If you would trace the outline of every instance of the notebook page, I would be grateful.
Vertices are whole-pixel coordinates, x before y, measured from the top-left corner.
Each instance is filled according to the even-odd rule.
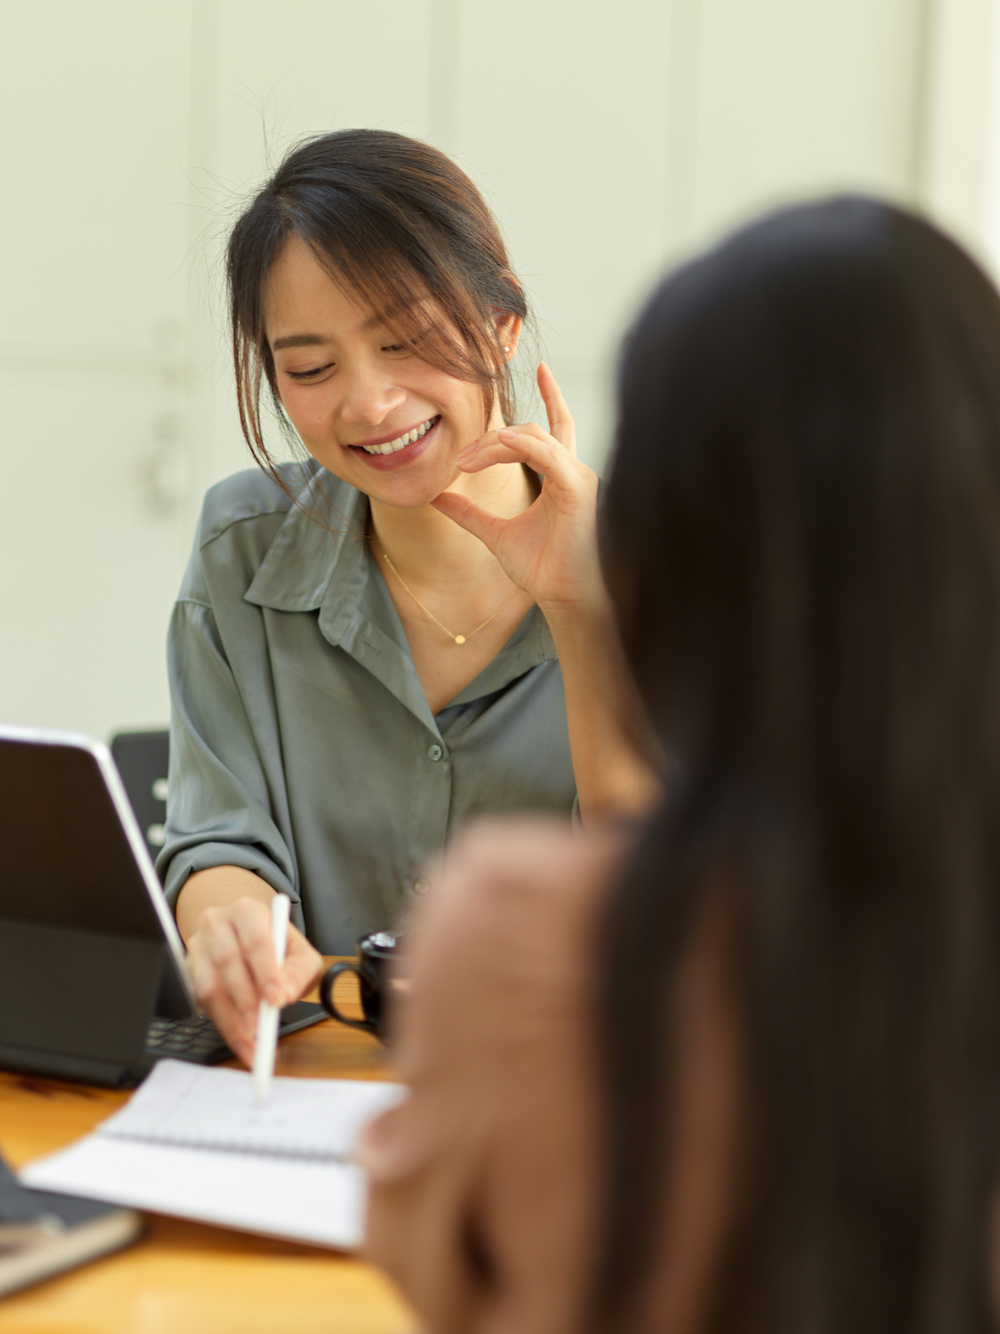
[[[366,1182],[360,1169],[353,1165],[172,1147],[94,1134],[51,1156],[31,1163],[21,1172],[22,1181],[36,1188],[78,1194],[88,1197],[313,1244],[350,1249],[361,1243]]]
[[[98,1135],[149,1143],[327,1161],[346,1161],[361,1126],[380,1111],[400,1101],[406,1091],[399,1085],[382,1082],[275,1077],[265,1106],[256,1106],[251,1073],[162,1059],[123,1109],[97,1127]]]

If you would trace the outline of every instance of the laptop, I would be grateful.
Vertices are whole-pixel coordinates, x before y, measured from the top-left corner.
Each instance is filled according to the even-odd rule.
[[[212,1063],[233,1055],[210,1020],[199,1015],[183,964],[184,947],[109,750],[101,743],[78,733],[0,726],[0,1068],[118,1087],[135,1086],[161,1056]],[[282,1036],[327,1017],[321,1006],[300,1002],[282,1010]]]

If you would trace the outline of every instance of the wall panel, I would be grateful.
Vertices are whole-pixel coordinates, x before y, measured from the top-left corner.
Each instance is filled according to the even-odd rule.
[[[0,249],[0,353],[45,348],[47,355],[150,350],[156,320],[184,317],[184,265],[187,230],[186,170],[189,32],[186,5],[115,0],[48,0],[40,4],[3,6],[0,25],[0,178],[4,181],[3,245]]]
[[[5,5],[0,16],[0,172],[4,184],[3,245],[0,249],[0,411],[4,425],[0,545],[0,717],[19,722],[77,727],[104,735],[118,726],[163,721],[167,713],[164,635],[167,614],[184,566],[193,518],[184,489],[187,403],[184,334],[187,315],[188,184],[187,169],[190,30],[188,5],[159,0],[41,0],[37,5]]]
[[[581,455],[596,463],[603,457],[607,442],[608,372],[620,333],[638,298],[662,266],[667,238],[666,185],[670,6],[642,0],[621,0],[613,6],[580,0],[570,13],[562,6],[514,0],[500,8],[465,0],[461,10],[457,142],[446,145],[485,189],[504,224],[514,261],[538,313],[543,350],[551,361],[578,422]]]
[[[123,726],[160,725],[168,716],[164,645],[167,621],[190,545],[189,526],[161,508],[149,474],[152,445],[144,449],[137,425],[145,422],[161,401],[159,378],[141,369],[129,373],[83,368],[58,371],[0,369],[0,410],[5,432],[3,475],[5,521],[0,526],[0,720],[80,729],[103,736]]]
[[[695,185],[694,236],[704,238],[758,210],[792,199],[847,189],[869,191],[912,202],[918,187],[927,6],[922,0],[754,0],[701,0],[698,95],[695,123],[697,168]]]

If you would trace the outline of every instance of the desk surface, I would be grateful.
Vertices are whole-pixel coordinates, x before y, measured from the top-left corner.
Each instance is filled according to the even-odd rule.
[[[414,1319],[379,1272],[354,1259],[324,1250],[150,1214],[145,1237],[134,1247],[0,1301],[1,1334],[275,1334],[335,1331],[339,1334],[402,1334],[413,1329]],[[126,1100],[129,1094],[0,1071],[0,1149],[15,1168],[82,1137]],[[276,1072],[283,1075],[372,1079],[388,1077],[380,1046],[367,1035],[328,1020],[281,1041]],[[346,995],[352,979],[347,978],[338,1002],[347,1013]]]

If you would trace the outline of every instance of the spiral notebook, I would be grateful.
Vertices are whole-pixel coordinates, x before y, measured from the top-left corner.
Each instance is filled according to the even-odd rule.
[[[101,1200],[315,1244],[351,1250],[360,1242],[363,1224],[364,1177],[350,1159],[351,1147],[365,1121],[402,1099],[402,1086],[381,1082],[275,1078],[265,1107],[255,1106],[251,1074],[243,1071],[163,1060],[125,1107],[72,1147],[28,1165],[20,1175],[25,1184],[38,1189],[69,1191]]]

